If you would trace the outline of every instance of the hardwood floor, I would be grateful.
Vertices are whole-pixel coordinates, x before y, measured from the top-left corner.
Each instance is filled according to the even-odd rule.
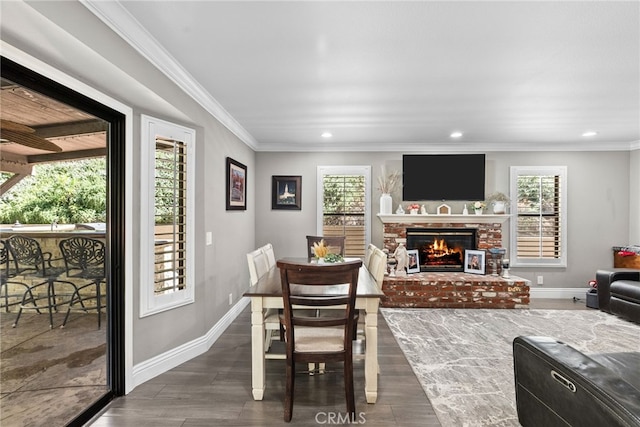
[[[284,360],[267,360],[267,387],[263,401],[254,401],[251,394],[250,325],[250,312],[248,308],[242,313],[207,352],[137,387],[133,392],[112,402],[108,407],[93,423],[93,427],[238,426],[275,426],[279,425],[316,426],[320,424],[333,424],[328,417],[343,416],[346,408],[340,366],[327,366],[328,374],[311,376],[301,372],[296,378],[296,395],[292,423],[283,422],[284,376]],[[412,426],[441,427],[431,405],[389,329],[383,317],[379,314],[379,359],[380,371],[377,404],[367,404],[364,395],[364,371],[363,360],[355,360],[355,365],[356,412],[361,413],[358,423],[370,426]],[[584,301],[546,299],[533,301],[530,308],[565,309],[585,309]]]

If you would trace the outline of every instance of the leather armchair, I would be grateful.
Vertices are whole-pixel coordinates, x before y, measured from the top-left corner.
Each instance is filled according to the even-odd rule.
[[[564,343],[548,337],[527,337],[520,336],[513,340],[513,354],[515,375],[516,401],[519,422],[523,427],[584,426],[596,426],[619,427],[640,426],[640,352],[618,353],[587,355]]]
[[[614,269],[605,270],[597,270],[596,277],[599,309],[606,312],[612,313],[633,321],[640,323],[640,270],[624,269]]]

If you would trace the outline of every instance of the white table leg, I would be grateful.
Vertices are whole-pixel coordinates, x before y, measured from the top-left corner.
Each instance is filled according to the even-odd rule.
[[[266,378],[265,369],[265,344],[264,339],[265,335],[263,302],[261,297],[251,297],[251,329],[252,351],[252,391],[254,400],[262,400],[264,396]]]
[[[365,395],[367,403],[375,403],[377,399],[378,379],[378,362],[377,321],[377,316],[379,300],[376,298],[368,298],[366,303],[365,316],[365,337],[366,341],[365,356]]]

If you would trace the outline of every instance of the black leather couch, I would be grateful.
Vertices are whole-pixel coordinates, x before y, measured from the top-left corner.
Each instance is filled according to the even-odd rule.
[[[640,352],[617,353],[586,355],[566,344],[549,337],[527,337],[521,336],[514,339],[513,348],[517,412],[520,424],[525,427],[584,426],[620,427],[640,426]]]
[[[598,306],[600,310],[618,315],[634,322],[640,323],[640,270],[614,268],[606,270],[598,270],[596,274],[597,289],[598,295]]]

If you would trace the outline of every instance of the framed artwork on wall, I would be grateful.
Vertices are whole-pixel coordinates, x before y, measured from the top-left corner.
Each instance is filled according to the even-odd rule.
[[[272,209],[277,210],[301,210],[301,176],[272,176]]]
[[[407,273],[419,273],[420,271],[419,251],[417,249],[413,249],[411,250],[407,250],[409,264],[407,268]]]
[[[246,210],[246,199],[247,167],[227,156],[226,163],[226,210]]]
[[[465,250],[464,265],[464,272],[468,273],[485,275],[485,251],[481,250]]]

